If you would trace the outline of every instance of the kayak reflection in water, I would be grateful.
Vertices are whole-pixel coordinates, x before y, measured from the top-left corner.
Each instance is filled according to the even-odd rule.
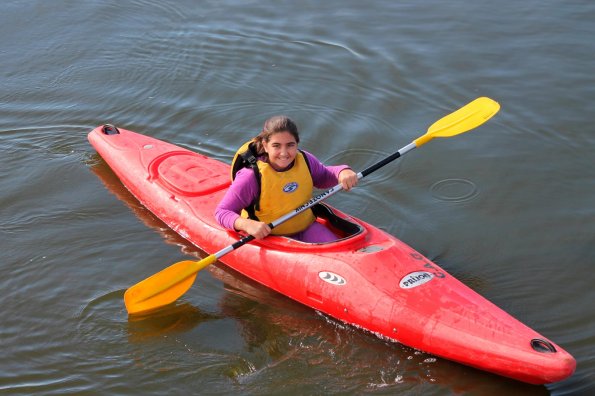
[[[292,120],[285,116],[274,116],[267,120],[260,134],[239,148],[232,163],[232,184],[217,207],[215,213],[216,220],[225,228],[248,233],[259,240],[270,234],[287,236],[304,242],[321,243],[337,240],[338,236],[326,226],[315,221],[315,216],[310,208],[272,229],[268,224],[299,207],[311,198],[314,187],[321,189],[330,188],[340,183],[347,192],[358,183],[357,174],[346,165],[326,166],[309,152],[298,149],[299,139],[298,128]]]

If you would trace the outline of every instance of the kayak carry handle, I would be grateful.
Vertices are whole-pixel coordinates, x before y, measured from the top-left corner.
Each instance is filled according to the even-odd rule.
[[[553,344],[546,340],[537,338],[531,340],[531,347],[536,351],[542,353],[556,353],[557,351]]]
[[[102,128],[102,132],[107,135],[111,135],[120,134],[120,131],[114,125],[110,124],[104,124]]]

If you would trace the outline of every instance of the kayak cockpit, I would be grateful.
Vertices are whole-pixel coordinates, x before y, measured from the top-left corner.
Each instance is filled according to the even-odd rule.
[[[316,221],[326,226],[339,236],[339,239],[330,242],[316,243],[303,242],[289,237],[270,235],[265,239],[254,241],[251,243],[264,246],[270,249],[285,251],[296,250],[321,251],[344,250],[358,250],[365,244],[365,240],[368,230],[361,224],[354,219],[323,203],[319,203],[312,207],[312,209],[316,217]]]
[[[364,229],[361,225],[354,222],[344,217],[342,217],[335,213],[332,208],[322,203],[318,203],[311,208],[316,217],[317,221],[325,225],[333,231],[337,235],[341,238],[338,241],[354,237],[359,234],[363,233]],[[330,243],[337,242],[335,241]]]

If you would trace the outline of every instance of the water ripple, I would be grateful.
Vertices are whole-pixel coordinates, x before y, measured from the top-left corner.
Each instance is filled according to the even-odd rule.
[[[479,189],[472,181],[465,179],[444,179],[433,184],[430,188],[430,192],[436,199],[447,202],[459,203],[469,201],[475,199],[479,194]]]

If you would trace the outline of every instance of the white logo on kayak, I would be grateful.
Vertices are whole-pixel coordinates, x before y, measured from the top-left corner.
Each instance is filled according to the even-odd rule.
[[[331,284],[340,286],[346,284],[346,280],[342,277],[341,276],[331,272],[325,271],[321,271],[323,272],[319,272],[319,277],[324,281]]]
[[[283,191],[287,193],[290,193],[294,191],[298,188],[298,183],[294,182],[289,182],[291,183],[287,183],[283,188]]]
[[[428,282],[433,279],[434,275],[432,273],[424,271],[417,271],[408,274],[400,280],[400,287],[406,289],[413,288]]]

